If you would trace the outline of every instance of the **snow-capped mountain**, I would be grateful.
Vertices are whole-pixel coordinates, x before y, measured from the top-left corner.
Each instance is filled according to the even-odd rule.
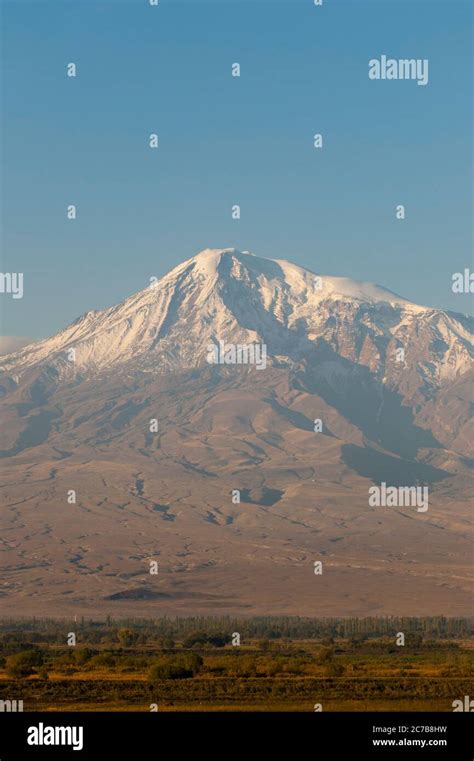
[[[156,283],[109,309],[89,312],[56,335],[0,358],[0,456],[3,466],[3,597],[19,611],[67,613],[100,609],[112,612],[186,613],[245,610],[312,615],[398,613],[405,615],[465,613],[470,602],[472,455],[472,323],[466,317],[416,305],[379,286],[317,274],[285,261],[268,260],[233,249],[209,249],[186,261]],[[368,488],[383,483],[405,486],[429,484],[429,512],[421,513],[404,508],[374,509],[368,503]],[[252,365],[208,364],[209,345],[265,345],[267,362],[263,371]],[[325,583],[314,592],[313,558],[325,557]],[[149,558],[160,556],[158,587],[150,583]],[[237,489],[241,502],[231,499]]]
[[[159,373],[199,366],[205,362],[209,345],[220,341],[237,344],[265,343],[270,361],[292,363],[304,360],[348,360],[365,366],[389,383],[402,383],[408,368],[415,365],[422,382],[437,386],[447,379],[453,379],[468,371],[471,361],[472,328],[464,317],[414,304],[377,285],[317,274],[284,260],[270,260],[229,248],[205,250],[175,268],[164,277],[117,305],[102,311],[90,311],[53,337],[40,341],[0,360],[0,371],[19,379],[28,369],[49,367],[63,377],[124,369]]]

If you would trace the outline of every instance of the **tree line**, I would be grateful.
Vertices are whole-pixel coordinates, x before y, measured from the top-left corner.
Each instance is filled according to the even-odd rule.
[[[459,639],[472,636],[474,632],[474,619],[461,617],[451,618],[441,616],[409,617],[388,616],[380,617],[316,618],[293,616],[263,616],[248,618],[225,616],[212,617],[198,616],[184,618],[163,616],[159,618],[128,618],[116,619],[109,616],[101,621],[83,617],[77,621],[62,619],[5,619],[0,622],[0,651],[20,649],[22,645],[33,641],[39,643],[64,644],[68,632],[74,631],[82,643],[95,644],[120,644],[125,646],[167,643],[172,648],[174,641],[203,644],[225,644],[236,631],[244,640],[301,640],[344,639],[363,640],[377,637],[394,636],[399,632],[418,634],[424,639]]]

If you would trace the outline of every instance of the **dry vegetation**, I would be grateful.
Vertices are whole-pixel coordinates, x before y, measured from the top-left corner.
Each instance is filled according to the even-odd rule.
[[[219,619],[189,619],[95,623],[82,621],[75,626],[51,621],[5,622],[0,628],[0,700],[24,700],[24,710],[150,710],[151,704],[158,704],[158,710],[234,710],[313,711],[317,702],[326,710],[452,711],[452,701],[472,693],[473,641],[468,620],[435,618],[425,619],[364,619],[325,620],[268,618],[243,620]],[[77,632],[77,646],[64,645],[71,630]],[[397,646],[394,634],[405,630],[405,647]],[[241,645],[232,645],[232,633],[240,632]]]

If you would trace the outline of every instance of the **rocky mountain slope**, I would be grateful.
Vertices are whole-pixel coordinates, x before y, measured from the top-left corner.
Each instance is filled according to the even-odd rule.
[[[54,336],[0,358],[1,461],[4,474],[0,566],[5,580],[0,597],[13,610],[81,613],[97,607],[114,612],[210,612],[217,610],[308,614],[425,613],[466,613],[469,606],[471,520],[469,508],[472,455],[472,319],[414,304],[379,286],[317,274],[285,261],[268,260],[233,249],[207,249],[174,269],[159,281],[108,310],[89,312]],[[383,481],[396,485],[429,484],[431,508],[423,515],[408,507],[373,509],[368,504],[368,487]],[[208,362],[211,346],[265,346],[266,365]],[[149,558],[159,559],[160,574],[149,575]],[[324,573],[318,578],[312,571],[316,559],[324,559]]]

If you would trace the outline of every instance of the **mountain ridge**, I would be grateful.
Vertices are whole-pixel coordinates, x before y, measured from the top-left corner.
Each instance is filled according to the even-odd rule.
[[[458,357],[450,359],[454,376],[467,367],[469,331],[465,327],[470,322],[459,315],[415,304],[380,286],[344,278],[322,276],[284,260],[265,259],[233,248],[221,249],[206,249],[177,266],[160,279],[115,305],[103,310],[90,310],[58,333],[0,358],[0,371],[23,370],[53,361],[61,374],[71,374],[74,367],[86,371],[97,371],[133,361],[134,357],[155,353],[145,358],[145,367],[156,371],[196,366],[202,363],[206,347],[211,341],[226,340],[268,342],[270,355],[285,355],[288,341],[300,340],[303,333],[310,342],[331,334],[330,322],[346,311],[346,322],[363,318],[368,324],[371,320],[370,311],[377,311],[378,328],[394,333],[388,322],[397,323],[401,335],[416,319],[435,322],[439,341],[447,337],[456,343]],[[59,354],[75,348],[74,365]],[[338,339],[329,342],[337,352]],[[320,318],[326,309],[326,324]],[[189,340],[194,329],[194,344]]]

